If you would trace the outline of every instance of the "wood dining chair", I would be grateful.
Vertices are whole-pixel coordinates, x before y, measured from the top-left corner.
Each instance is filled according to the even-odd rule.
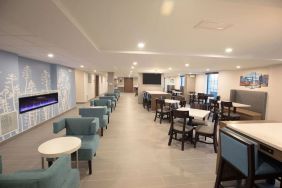
[[[222,128],[219,133],[220,139],[220,150],[218,167],[216,179],[214,188],[218,188],[223,187],[221,183],[224,181],[237,180],[245,179],[245,185],[242,187],[246,188],[261,187],[257,186],[255,180],[266,180],[270,178],[281,178],[282,174],[282,163],[273,159],[270,157],[258,151],[258,144],[255,142],[226,128]],[[282,187],[280,182],[280,188]]]
[[[193,127],[186,124],[189,122],[191,117],[189,115],[189,111],[183,111],[173,110],[171,113],[171,125],[170,129],[169,134],[170,135],[168,145],[170,146],[172,142],[172,139],[176,140],[181,142],[181,150],[184,151],[184,144],[187,139],[189,139],[192,144],[193,134]],[[178,138],[178,134],[182,135],[181,136],[181,138]]]
[[[195,133],[194,148],[196,148],[197,142],[201,142],[207,144],[213,144],[214,148],[214,152],[217,153],[217,130],[219,119],[218,112],[214,112],[213,117],[213,123],[211,123],[208,121],[204,121],[205,123],[201,125],[198,125],[195,129]],[[206,138],[211,138],[212,140],[212,142],[207,141]],[[200,136],[203,136],[204,138],[204,140],[202,140],[201,141]]]
[[[156,121],[157,118],[160,118],[160,124],[161,124],[163,119],[168,119],[170,121],[171,110],[170,108],[165,106],[165,100],[163,99],[156,99],[156,108],[154,121]]]
[[[227,121],[234,120],[240,120],[240,115],[238,113],[234,113],[233,111],[233,107],[232,102],[221,101],[221,120]]]

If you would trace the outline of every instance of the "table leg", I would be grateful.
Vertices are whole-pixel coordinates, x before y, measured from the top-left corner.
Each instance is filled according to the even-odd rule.
[[[233,112],[236,113],[236,107],[234,107]]]
[[[79,168],[78,159],[78,149],[76,152],[76,167]]]
[[[42,167],[43,170],[44,168],[44,157],[41,157]]]

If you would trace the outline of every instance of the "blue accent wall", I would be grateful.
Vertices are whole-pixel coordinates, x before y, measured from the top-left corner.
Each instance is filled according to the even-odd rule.
[[[26,58],[18,56],[14,54],[2,51],[0,51],[0,116],[9,113],[16,111],[18,119],[18,128],[10,132],[4,134],[0,132],[0,142],[12,137],[41,123],[66,111],[72,108],[76,105],[75,86],[75,79],[74,70],[71,68],[63,66]],[[18,113],[18,98],[27,95],[34,95],[53,91],[57,91],[59,95],[59,103],[21,114]],[[0,129],[1,127],[1,121],[0,123]]]

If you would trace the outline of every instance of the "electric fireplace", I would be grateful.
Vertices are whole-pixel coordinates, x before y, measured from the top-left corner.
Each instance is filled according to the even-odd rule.
[[[19,112],[20,114],[23,113],[30,111],[47,106],[58,103],[58,93],[56,92],[57,93],[52,93],[36,95],[32,96],[23,97],[19,98]]]

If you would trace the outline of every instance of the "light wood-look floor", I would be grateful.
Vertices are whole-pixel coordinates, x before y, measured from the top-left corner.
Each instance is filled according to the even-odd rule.
[[[81,188],[139,188],[144,187],[149,188],[153,187],[164,188],[206,188],[213,187],[215,176],[215,167],[216,155],[214,154],[212,145],[207,145],[200,143],[195,150],[189,142],[185,146],[185,151],[181,151],[179,142],[173,141],[172,146],[168,147],[168,134],[169,124],[166,120],[161,124],[153,121],[154,114],[143,109],[142,105],[137,104],[137,98],[132,94],[122,94],[116,109],[112,114],[108,128],[104,133],[104,137],[100,138],[100,144],[97,155],[93,161],[93,174],[89,176],[86,162],[80,162],[81,184]],[[78,109],[76,108],[59,117],[47,122],[27,133],[19,136],[13,140],[0,146],[0,153],[3,157],[4,167],[4,173],[8,173],[20,170],[35,169],[41,168],[40,154],[37,151],[38,146],[43,142],[50,139],[64,134],[64,131],[59,135],[52,134],[52,122],[60,118],[67,116],[74,116],[78,114]]]

